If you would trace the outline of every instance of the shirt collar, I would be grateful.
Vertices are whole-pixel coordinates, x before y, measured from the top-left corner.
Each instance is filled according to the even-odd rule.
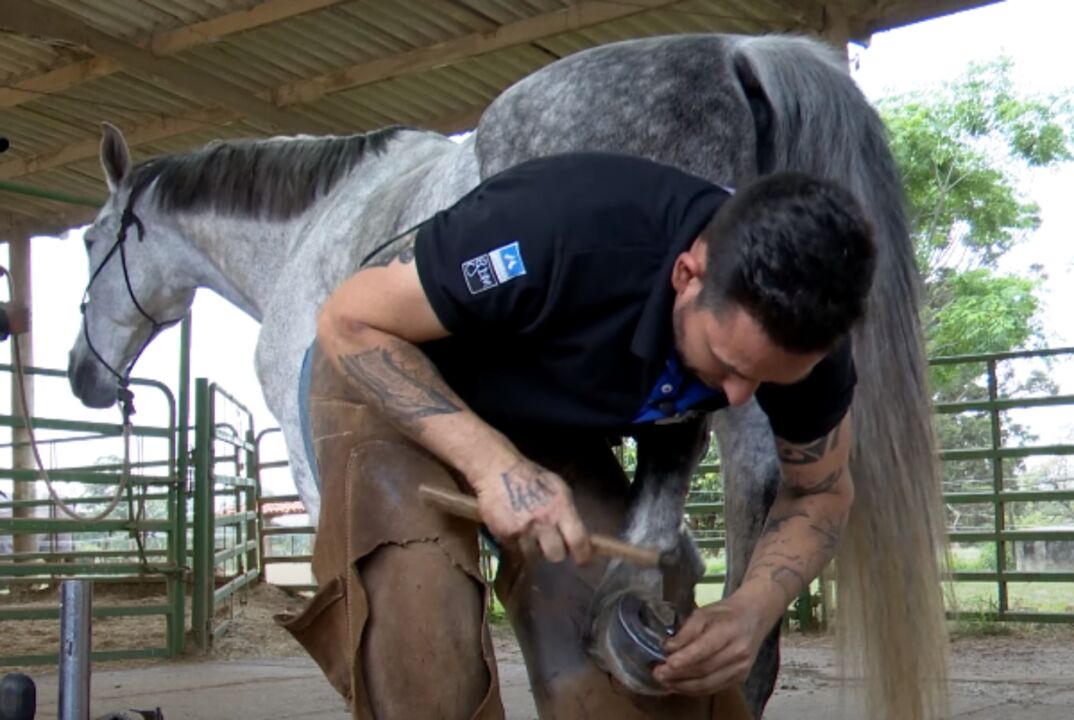
[[[714,198],[693,204],[683,225],[686,232],[674,239],[657,275],[657,282],[645,303],[631,342],[631,351],[638,357],[650,364],[662,365],[673,348],[672,310],[676,293],[671,283],[672,269],[679,254],[688,250],[712,215],[729,196],[728,188],[718,187]]]

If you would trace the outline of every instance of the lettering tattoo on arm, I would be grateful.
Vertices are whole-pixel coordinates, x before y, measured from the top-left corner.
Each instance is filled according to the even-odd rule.
[[[420,433],[422,419],[457,413],[463,408],[452,398],[453,394],[440,377],[432,363],[417,349],[400,347],[394,349],[381,346],[358,354],[338,356],[339,363],[349,377],[363,389],[366,400],[374,403],[385,414],[405,428]]]
[[[404,264],[412,263],[414,259],[414,245],[417,231],[413,231],[391,240],[384,246],[375,251],[373,255],[362,264],[361,268],[386,267],[396,260]]]
[[[554,493],[552,489],[539,472],[530,472],[526,465],[518,465],[502,474],[502,479],[512,509],[516,512],[532,512],[547,505],[552,501]]]

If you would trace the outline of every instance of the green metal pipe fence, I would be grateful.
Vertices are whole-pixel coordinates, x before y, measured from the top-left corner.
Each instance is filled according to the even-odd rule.
[[[1074,611],[1040,612],[1012,607],[1011,590],[1027,583],[1074,583],[1074,565],[1069,570],[1026,571],[1018,569],[1017,557],[1028,544],[1068,543],[1074,547],[1074,474],[1049,480],[1047,489],[1022,487],[1025,481],[1034,481],[1017,467],[1028,459],[1050,458],[1057,459],[1074,455],[1074,438],[1069,435],[1056,442],[1013,446],[1008,442],[1015,424],[1007,415],[1015,411],[1041,411],[1045,409],[1074,409],[1074,394],[1014,396],[1002,392],[1001,366],[1013,366],[1021,361],[1052,362],[1074,362],[1074,348],[1052,349],[937,358],[930,363],[935,369],[956,366],[976,368],[984,381],[983,397],[939,403],[935,406],[936,416],[983,416],[987,419],[989,447],[942,448],[940,458],[945,468],[973,461],[983,461],[989,474],[987,490],[958,490],[945,492],[945,501],[956,513],[961,506],[990,505],[991,527],[963,529],[956,527],[950,529],[949,537],[954,547],[978,545],[991,546],[991,570],[961,570],[956,568],[951,577],[957,583],[988,583],[995,586],[995,607],[954,612],[954,616],[980,620],[1074,623]],[[1011,528],[1018,504],[1039,504],[1044,503],[1069,503],[1068,528],[1033,527]],[[1012,367],[1008,367],[1007,376],[1020,374]],[[1074,585],[1068,597],[1074,598]]]
[[[211,648],[214,637],[223,632],[235,617],[235,595],[260,579],[262,571],[261,558],[261,527],[255,439],[252,414],[244,405],[217,385],[199,377],[195,385],[195,445],[194,452],[195,480],[194,489],[192,626],[195,645],[204,650]],[[237,423],[221,422],[228,414],[238,419]],[[229,617],[220,617],[226,607]]]
[[[182,650],[184,630],[184,559],[181,542],[185,529],[185,487],[176,471],[175,400],[170,390],[160,382],[135,379],[132,384],[139,392],[154,391],[164,400],[164,420],[158,424],[136,424],[131,431],[131,444],[141,444],[149,440],[165,446],[160,459],[132,463],[123,499],[107,520],[93,521],[58,518],[49,498],[0,502],[0,508],[12,516],[0,518],[0,536],[28,535],[42,539],[49,549],[6,553],[0,560],[0,623],[59,619],[58,598],[49,592],[63,578],[87,578],[102,583],[150,583],[164,586],[164,602],[141,604],[98,604],[93,610],[94,618],[161,616],[165,630],[159,644],[143,647],[94,651],[95,660],[177,655]],[[68,452],[94,452],[104,444],[114,455],[122,436],[122,426],[115,424],[40,417],[32,420],[38,438],[39,447],[49,448],[53,443],[63,442]],[[113,495],[95,488],[119,485],[122,463],[106,462],[53,468],[49,473],[54,482],[76,482],[92,488],[89,494],[67,499],[67,504],[88,514],[111,500]],[[57,652],[0,655],[0,666],[56,663]],[[0,479],[31,481],[38,479],[37,471],[0,468]],[[25,373],[44,379],[61,379],[66,386],[66,372],[26,367]],[[17,415],[0,416],[0,427],[25,428],[25,419]],[[45,510],[48,516],[16,517],[16,510]],[[0,364],[0,373],[13,373],[13,367]],[[0,631],[6,637],[13,627]],[[42,595],[52,603],[39,602]],[[75,433],[67,437],[55,433]]]
[[[0,518],[0,536],[25,534],[90,538],[85,546],[46,547],[0,557],[0,623],[58,619],[58,607],[14,603],[24,588],[54,587],[60,577],[87,577],[102,583],[153,583],[164,586],[163,600],[141,604],[102,604],[94,608],[95,618],[161,616],[165,626],[163,642],[154,646],[94,652],[94,660],[175,655],[183,651],[185,630],[190,627],[195,647],[207,650],[236,614],[236,596],[263,577],[269,564],[309,562],[313,527],[270,524],[263,519],[266,504],[298,501],[298,495],[262,495],[263,474],[287,467],[287,461],[265,459],[262,442],[280,431],[275,428],[256,432],[250,411],[216,384],[198,378],[193,391],[194,423],[189,423],[190,394],[181,382],[178,405],[168,388],[154,381],[134,380],[133,384],[159,392],[164,399],[166,421],[134,425],[135,442],[159,442],[166,448],[159,456],[132,461],[126,501],[111,518],[90,523],[49,517]],[[1074,362],[1074,347],[1048,350],[936,359],[933,367],[971,367],[980,379],[981,396],[936,404],[936,418],[968,416],[987,426],[979,446],[944,447],[940,455],[949,489],[944,496],[953,521],[949,538],[959,551],[970,548],[986,559],[982,567],[959,567],[952,573],[955,587],[992,588],[995,605],[954,614],[981,620],[1074,622],[1074,612],[1036,609],[1017,599],[1018,592],[1031,584],[1050,585],[1074,582],[1074,567],[1043,571],[1026,563],[1026,547],[1074,547],[1074,522],[1058,527],[1027,524],[1025,508],[1044,507],[1074,508],[1074,472],[1042,483],[1024,469],[1031,460],[1074,456],[1070,435],[1033,443],[1014,432],[1013,413],[1069,412],[1074,406],[1074,394],[1022,395],[1005,391],[1011,377],[1010,362]],[[702,582],[723,583],[720,559],[725,544],[718,462],[702,465],[695,484],[706,489],[692,494],[686,516],[713,568]],[[50,474],[57,482],[76,482],[91,489],[70,503],[89,508],[107,502],[123,465],[115,460],[88,462],[83,460],[54,468]],[[119,440],[122,428],[117,424],[42,417],[33,421],[48,447],[78,448],[80,444]],[[793,611],[803,624],[828,611],[805,592]],[[0,666],[56,662],[55,652],[0,656]],[[50,500],[0,501],[0,510],[50,507]],[[969,465],[987,476],[975,486],[952,469]],[[36,471],[0,469],[0,479],[36,480]],[[0,414],[0,427],[24,427],[22,416]],[[29,368],[36,377],[66,380],[63,371]],[[186,621],[186,593],[191,601],[190,622]],[[961,520],[971,509],[976,525]],[[187,452],[189,431],[193,431],[193,452]],[[189,373],[189,354],[180,360]]]
[[[1074,348],[1052,349],[938,358],[929,363],[934,367],[980,365],[983,397],[935,404],[936,416],[964,413],[987,413],[990,425],[988,447],[946,447],[939,456],[945,469],[952,463],[979,460],[989,463],[989,489],[981,492],[945,491],[944,498],[950,508],[962,504],[991,503],[993,521],[990,528],[962,529],[954,526],[949,533],[952,543],[994,545],[993,560],[996,570],[955,570],[950,577],[955,583],[986,582],[996,586],[996,609],[952,611],[952,616],[986,620],[1041,622],[1074,622],[1074,612],[1041,612],[1012,609],[1008,594],[1012,583],[1074,583],[1074,565],[1070,571],[1025,571],[1010,568],[1011,548],[1017,543],[1042,542],[1070,542],[1074,548],[1074,521],[1070,529],[1008,529],[1005,514],[1012,503],[1074,501],[1074,478],[1069,479],[1069,488],[1040,490],[1012,489],[1008,484],[1016,478],[1004,470],[1004,462],[1044,457],[1062,457],[1074,454],[1074,444],[1069,441],[1027,446],[1005,446],[1004,412],[1056,408],[1074,409],[1074,396],[1062,394],[1043,396],[1005,396],[996,369],[1004,363],[1021,360],[1060,359],[1074,361]],[[712,489],[693,493],[686,508],[687,520],[693,527],[700,547],[717,561],[713,563],[718,569],[725,542],[723,523],[723,499],[718,480],[719,462],[700,466],[694,482]],[[819,582],[801,595],[791,612],[803,625],[822,624],[829,610],[824,604]],[[313,535],[314,527],[265,528],[265,535]],[[708,572],[701,583],[716,584],[726,581],[723,571]],[[305,560],[307,556],[291,557],[282,553],[265,562],[286,562]],[[266,498],[275,501],[296,500],[295,495]],[[287,463],[277,462],[262,467],[279,467]],[[708,482],[696,482],[706,476]]]

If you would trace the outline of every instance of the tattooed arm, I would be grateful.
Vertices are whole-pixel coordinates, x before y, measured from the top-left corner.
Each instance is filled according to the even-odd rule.
[[[573,505],[570,490],[560,477],[525,458],[507,438],[479,418],[448,386],[416,344],[448,336],[424,294],[413,259],[413,233],[379,252],[330,296],[318,317],[318,342],[337,370],[348,380],[357,401],[373,406],[400,430],[464,474],[476,494],[484,523],[497,538],[535,543],[549,560],[560,561],[568,551],[580,563],[590,556],[589,538]]]
[[[853,488],[847,467],[851,438],[851,418],[849,414],[826,436],[812,443],[794,444],[776,438],[783,480],[740,588],[724,601],[700,608],[666,645],[670,659],[653,674],[675,692],[687,694],[706,694],[745,680],[763,640],[801,590],[816,577],[834,555],[847,520],[853,497]]]

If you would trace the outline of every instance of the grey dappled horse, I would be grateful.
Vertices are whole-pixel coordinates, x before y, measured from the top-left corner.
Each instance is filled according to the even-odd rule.
[[[454,202],[483,178],[530,157],[572,150],[609,150],[648,157],[727,185],[742,185],[758,174],[788,168],[840,180],[860,197],[876,227],[880,254],[868,319],[854,336],[859,382],[853,409],[856,435],[852,466],[857,498],[838,558],[838,610],[847,665],[865,673],[869,717],[913,720],[942,716],[947,649],[938,570],[944,542],[917,308],[917,278],[901,202],[900,186],[881,122],[849,77],[841,58],[818,43],[798,38],[683,35],[624,42],[588,50],[555,62],[505,91],[485,112],[475,134],[459,145],[431,132],[396,128],[347,138],[281,138],[256,142],[226,142],[132,166],[119,132],[107,129],[101,150],[111,195],[86,237],[94,277],[82,331],[70,355],[72,389],[88,406],[105,407],[115,400],[117,381],[160,325],[183,314],[198,287],[211,287],[262,323],[255,361],[266,399],[283,428],[297,488],[315,522],[319,498],[301,442],[297,390],[302,354],[315,336],[315,316],[322,301],[376,246]],[[715,414],[713,424],[722,457],[726,503],[728,592],[740,583],[779,480],[772,435],[760,410],[752,405]],[[695,422],[639,435],[639,466],[627,538],[662,549],[691,547],[679,530],[689,477],[708,439],[704,424]],[[651,690],[645,680],[623,672],[600,641],[610,600],[627,588],[652,598],[660,595],[660,577],[613,564],[594,602],[594,650],[600,663],[635,690]],[[758,714],[773,687],[778,650],[775,636],[764,647],[746,689]],[[127,240],[116,242],[127,209]]]

